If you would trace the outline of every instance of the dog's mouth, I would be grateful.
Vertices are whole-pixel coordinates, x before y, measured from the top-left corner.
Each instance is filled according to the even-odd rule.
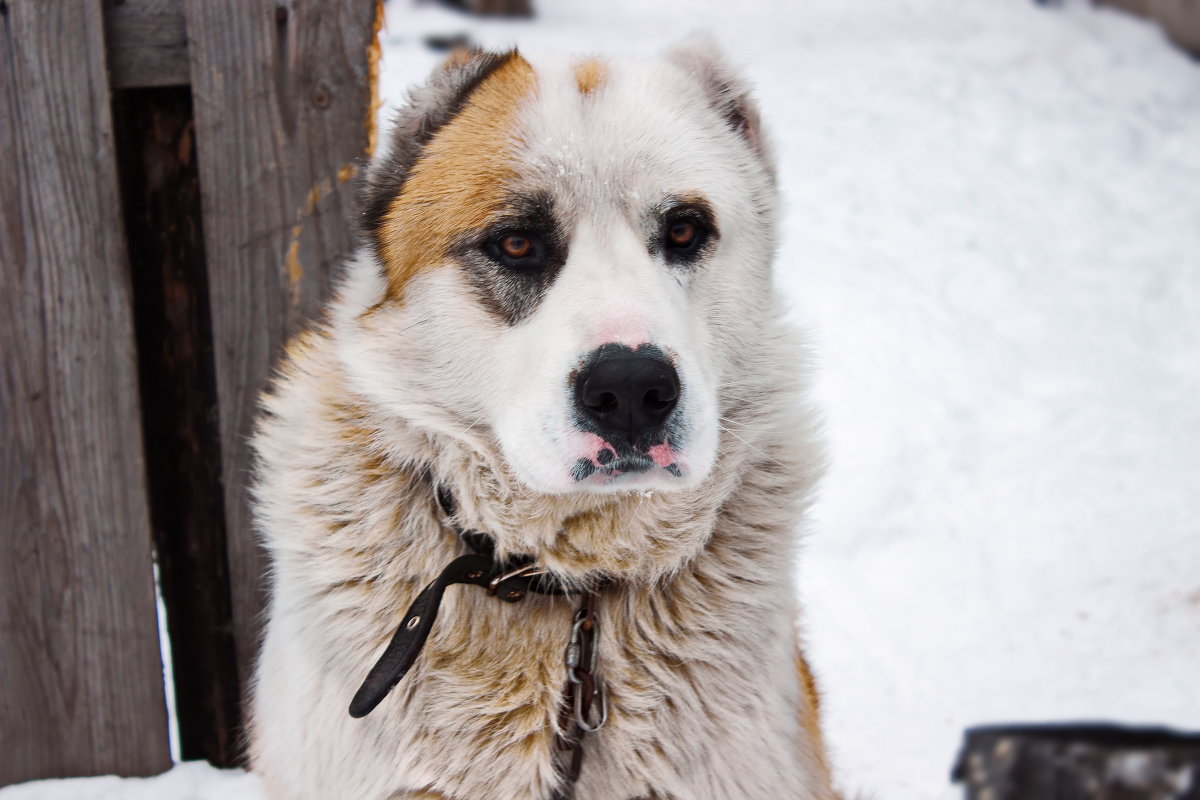
[[[575,482],[610,483],[624,476],[633,476],[662,471],[675,478],[682,478],[685,473],[685,467],[680,454],[667,437],[660,443],[643,450],[626,443],[614,444],[594,434],[588,434],[592,445],[590,453],[578,459],[570,472]]]

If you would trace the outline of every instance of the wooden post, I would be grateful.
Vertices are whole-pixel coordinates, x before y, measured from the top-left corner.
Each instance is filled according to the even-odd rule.
[[[5,357],[0,390],[0,487],[0,784],[51,776],[115,773],[145,776],[170,766],[153,586],[130,292],[120,212],[99,2],[0,1],[0,150],[6,157],[0,173],[0,345]]]
[[[248,443],[260,393],[289,336],[315,316],[340,261],[351,253],[356,240],[352,181],[371,146],[373,134],[373,72],[376,62],[376,31],[382,17],[382,3],[371,0],[326,0],[312,3],[265,0],[185,0],[212,323],[234,629],[241,683],[247,685],[258,646],[258,623],[263,605],[264,560],[258,546],[247,504],[251,470]]]

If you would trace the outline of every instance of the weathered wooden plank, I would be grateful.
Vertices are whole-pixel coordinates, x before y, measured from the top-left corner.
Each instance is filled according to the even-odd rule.
[[[104,0],[108,63],[113,89],[163,86],[186,85],[189,81],[186,22],[182,0]]]
[[[127,266],[122,236],[99,2],[46,3],[22,0],[0,4],[0,148],[7,164],[0,172],[0,347],[4,354],[0,409],[0,784],[42,777],[107,773],[154,774],[170,764],[152,577]]]
[[[280,3],[273,0],[187,0],[187,19],[218,389],[227,529],[239,669],[244,686],[256,653],[264,562],[251,527],[246,494],[250,468],[247,444],[258,396],[289,335],[313,315],[329,289],[334,268],[354,247],[352,178],[369,146],[375,30],[383,4],[366,0],[331,0],[319,3]]]
[[[237,763],[240,701],[227,560],[216,391],[198,173],[190,91],[187,86],[119,91],[114,106],[126,230],[132,276],[151,518],[171,647],[180,751],[183,759],[204,759],[221,767]]]

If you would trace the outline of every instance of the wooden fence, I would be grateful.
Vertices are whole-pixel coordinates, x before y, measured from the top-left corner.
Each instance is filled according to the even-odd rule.
[[[338,262],[353,246],[352,180],[373,143],[373,77],[381,2],[371,0],[0,0],[0,344],[5,358],[0,403],[0,785],[50,776],[158,773],[170,764],[152,565],[157,561],[170,632],[182,756],[231,765],[240,757],[240,701],[249,679],[262,603],[262,564],[247,509],[248,437],[258,394],[287,337],[316,311]]]

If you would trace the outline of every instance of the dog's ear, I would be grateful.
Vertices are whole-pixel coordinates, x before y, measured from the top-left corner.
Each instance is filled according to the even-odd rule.
[[[464,108],[471,95],[492,73],[512,59],[521,59],[516,50],[497,53],[475,48],[461,48],[454,51],[442,65],[435,70],[426,84],[409,90],[408,103],[395,114],[388,138],[381,151],[374,156],[359,189],[360,225],[364,234],[373,239],[392,201],[401,191],[407,175],[425,147],[439,131]]]
[[[684,69],[703,87],[711,105],[734,131],[742,137],[773,173],[773,160],[763,136],[758,108],[751,95],[749,85],[728,62],[714,40],[706,34],[694,34],[666,52],[668,59]]]

